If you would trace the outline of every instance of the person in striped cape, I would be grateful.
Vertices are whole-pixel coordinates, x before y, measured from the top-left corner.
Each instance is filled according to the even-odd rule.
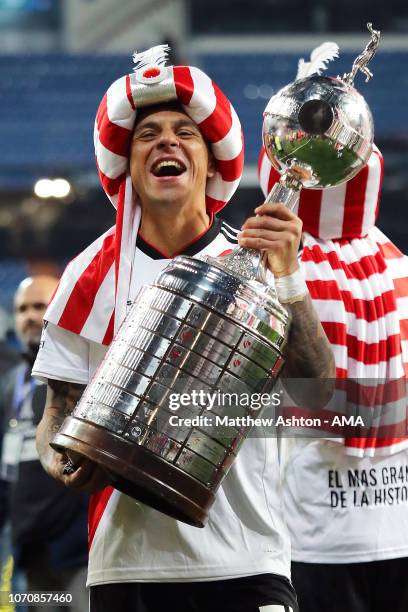
[[[375,146],[367,164],[351,181],[339,186],[321,190],[303,189],[296,212],[303,221],[302,249],[299,254],[300,264],[317,312],[334,351],[336,366],[336,392],[323,411],[316,412],[312,403],[307,411],[288,399],[284,413],[320,416],[321,423],[329,424],[301,439],[302,432],[283,441],[286,451],[283,494],[287,520],[292,540],[292,576],[302,612],[374,612],[387,609],[402,612],[408,608],[408,590],[405,577],[408,570],[408,455],[406,379],[408,370],[408,258],[376,227],[383,170],[383,156]],[[260,184],[266,195],[279,178],[262,149],[259,161]],[[337,428],[330,426],[336,417],[360,415],[365,426]]]
[[[248,439],[219,490],[207,526],[199,530],[133,500],[113,488],[103,472],[87,459],[68,474],[65,468],[67,457],[48,447],[54,431],[58,430],[65,414],[69,414],[101,360],[141,286],[153,280],[175,254],[218,255],[232,249],[238,243],[238,233],[216,217],[237,188],[243,165],[243,143],[240,122],[229,101],[211,79],[196,67],[164,66],[163,48],[137,57],[137,71],[114,82],[100,104],[95,125],[96,158],[102,185],[117,210],[117,224],[69,264],[48,310],[41,348],[32,373],[49,381],[48,403],[36,437],[44,469],[66,485],[93,493],[89,516],[89,580],[92,612],[110,611],[119,606],[123,611],[152,612],[166,608],[193,611],[221,610],[228,612],[268,609],[296,612],[298,604],[289,579],[289,543],[280,508],[277,440]],[[284,278],[298,272],[297,251],[301,228],[300,219],[279,205],[270,205],[246,222],[240,237],[240,243],[267,251],[271,270]],[[287,353],[287,366],[292,374],[328,377],[333,374],[333,356],[303,283],[291,283],[290,299],[295,303],[291,344],[297,350]]]

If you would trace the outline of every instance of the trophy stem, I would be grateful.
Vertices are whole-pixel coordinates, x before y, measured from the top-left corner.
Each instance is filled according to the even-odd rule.
[[[300,191],[302,184],[301,182],[290,169],[282,175],[278,183],[276,183],[266,198],[266,203],[274,202],[275,203],[282,203],[290,210],[294,209],[299,199]]]
[[[267,284],[267,257],[266,253],[258,250],[241,247],[236,247],[230,254],[217,257],[207,257],[206,260],[210,263],[227,271],[235,274],[246,280],[256,280],[263,284]],[[274,185],[266,200],[267,203],[271,202],[282,203],[292,211],[299,200],[299,193],[302,186],[302,182],[299,178],[305,170],[302,164],[297,161],[283,173],[278,183]]]
[[[214,265],[237,275],[246,280],[257,280],[263,284],[267,284],[267,276],[266,253],[253,249],[237,247],[230,254],[217,257],[208,257],[207,260]],[[299,179],[300,165],[298,162],[295,168],[290,168],[282,174],[279,182],[275,184],[265,201],[268,202],[282,203],[292,211],[299,200],[299,193],[303,183]]]

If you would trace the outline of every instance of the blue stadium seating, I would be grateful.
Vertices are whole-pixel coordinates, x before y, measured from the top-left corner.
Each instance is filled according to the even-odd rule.
[[[269,98],[258,97],[254,99],[248,99],[245,95],[245,88],[250,83],[259,89],[261,85],[269,85],[274,94],[282,87],[294,80],[297,71],[298,53],[273,54],[209,55],[202,57],[202,66],[229,95],[243,124],[246,143],[246,160],[255,164],[258,154],[262,124],[262,114]],[[355,85],[365,98],[373,114],[377,138],[408,138],[408,125],[405,116],[408,100],[408,77],[404,67],[408,60],[408,52],[389,52],[383,51],[378,53],[371,66],[375,78],[366,84],[362,75],[356,76]],[[349,72],[356,53],[342,52],[340,58],[329,64],[328,74],[334,76]]]
[[[92,142],[95,111],[100,99],[108,86],[118,76],[131,70],[131,60],[124,56],[103,56],[32,55],[26,56],[0,56],[0,138],[3,145],[0,152],[0,187],[7,188],[31,187],[33,176],[39,179],[42,175],[57,174],[72,175],[94,166],[94,159]]]
[[[33,178],[43,175],[63,173],[68,176],[94,168],[92,139],[93,124],[96,107],[107,87],[116,77],[132,70],[132,62],[128,56],[46,55],[0,56],[0,142],[0,188],[31,187]],[[298,53],[254,53],[238,54],[222,53],[201,55],[197,61],[229,95],[242,121],[246,142],[246,158],[248,163],[256,163],[259,147],[263,111],[270,94],[293,80],[297,69]],[[355,83],[367,100],[373,112],[377,136],[382,137],[407,138],[408,130],[404,114],[408,99],[408,78],[405,68],[408,58],[408,52],[395,52],[381,51],[372,63],[375,78],[366,85],[360,75]],[[350,69],[355,53],[343,52],[340,59],[330,65],[330,74],[341,74]]]

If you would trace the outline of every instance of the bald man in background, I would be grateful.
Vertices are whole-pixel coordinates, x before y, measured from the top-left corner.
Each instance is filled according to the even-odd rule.
[[[0,386],[0,416],[3,434],[1,458],[0,486],[6,493],[8,504],[4,512],[11,526],[12,539],[15,568],[26,573],[27,591],[64,591],[72,594],[73,599],[71,607],[52,606],[49,610],[80,611],[87,610],[88,598],[86,587],[87,545],[87,497],[69,490],[46,474],[40,463],[35,445],[36,426],[41,419],[45,402],[46,386],[32,379],[30,373],[40,345],[44,313],[58,282],[57,278],[43,275],[25,279],[17,289],[14,302],[16,334],[21,342],[23,350],[20,363],[1,379]],[[44,608],[33,605],[27,609],[33,612]]]

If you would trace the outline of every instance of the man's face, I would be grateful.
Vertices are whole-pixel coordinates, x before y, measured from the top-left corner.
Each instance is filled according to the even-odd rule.
[[[35,347],[39,345],[41,336],[44,315],[58,280],[45,277],[38,278],[28,279],[21,284],[15,296],[15,326],[17,335],[23,344],[27,347]]]
[[[130,164],[130,171],[134,188],[140,199],[143,207],[156,202],[163,203],[190,203],[202,198],[204,201],[207,178],[214,175],[214,163],[209,155],[208,148],[196,124],[182,111],[160,108],[155,111],[145,111],[135,128],[131,149]]]

